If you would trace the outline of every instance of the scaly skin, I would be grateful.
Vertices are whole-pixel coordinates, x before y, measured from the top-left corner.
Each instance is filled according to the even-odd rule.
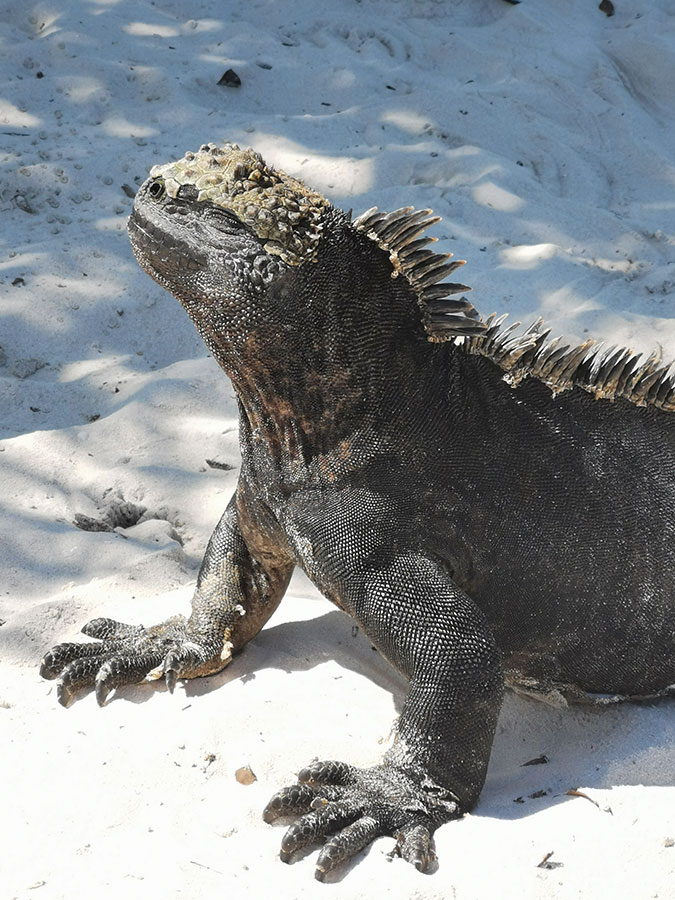
[[[280,601],[294,566],[299,565],[326,596],[356,620],[379,651],[411,681],[393,745],[379,765],[362,770],[336,761],[313,763],[269,802],[264,818],[301,814],[282,840],[282,860],[309,843],[326,840],[316,868],[320,880],[382,833],[397,837],[397,852],[422,870],[433,862],[433,831],[475,805],[484,780],[505,681],[564,702],[601,692],[621,696],[664,695],[675,682],[675,403],[671,378],[652,361],[641,366],[630,356],[587,356],[587,346],[557,352],[535,331],[512,343],[482,323],[468,301],[446,299],[462,285],[438,286],[438,280],[457,266],[429,253],[416,235],[433,220],[405,209],[386,216],[369,212],[354,223],[315,192],[265,165],[254,152],[210,145],[174,164],[156,167],[138,193],[128,230],[140,266],[180,300],[212,353],[232,381],[239,398],[242,463],[237,492],[212,536],[202,565],[189,619],[175,618],[149,629],[99,619],[82,629],[99,644],[58,644],[43,660],[43,675],[58,678],[61,703],[92,684],[101,705],[115,686],[163,675],[168,683],[217,671],[262,627]]]

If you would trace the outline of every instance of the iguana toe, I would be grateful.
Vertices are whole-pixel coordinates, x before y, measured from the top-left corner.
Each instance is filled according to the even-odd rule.
[[[285,862],[289,862],[295,852],[311,844],[322,840],[349,825],[359,818],[360,810],[352,803],[345,801],[339,801],[331,803],[327,803],[316,809],[304,815],[295,823],[288,828],[282,840],[280,858]]]
[[[354,766],[335,760],[320,761],[316,759],[297,774],[299,783],[345,785],[353,782],[358,771]]]
[[[263,818],[265,822],[270,823],[281,817],[300,814],[309,811],[318,795],[316,790],[305,784],[295,784],[282,789],[271,798],[263,812]]]
[[[324,881],[327,874],[339,865],[346,862],[383,833],[382,823],[377,819],[365,814],[344,828],[328,840],[321,851],[316,864],[315,875],[317,880]]]
[[[103,645],[92,645],[98,649],[98,653],[93,653],[87,656],[80,656],[73,659],[64,666],[58,675],[57,686],[57,697],[60,704],[67,707],[72,700],[76,691],[82,688],[90,686],[94,683],[95,679],[105,660],[107,654]]]
[[[400,856],[415,867],[419,871],[426,871],[436,860],[436,855],[433,846],[433,827],[415,821],[406,826],[398,833],[396,846],[393,854]]]
[[[144,630],[143,626],[124,623],[107,617],[99,617],[88,622],[81,628],[81,632],[86,635],[103,641],[116,639],[121,640],[128,639],[134,637],[139,637],[143,634]]]
[[[71,663],[81,661],[87,658],[99,660],[105,655],[105,648],[103,644],[62,643],[54,647],[45,654],[41,662],[40,675],[44,678],[50,680],[57,678]]]
[[[111,692],[117,687],[129,684],[135,684],[145,680],[154,680],[152,674],[161,667],[165,656],[165,650],[159,650],[154,652],[146,652],[138,656],[114,656],[103,663],[98,670],[95,677],[95,688],[96,698],[99,706],[103,706]],[[161,671],[156,674],[159,677]]]

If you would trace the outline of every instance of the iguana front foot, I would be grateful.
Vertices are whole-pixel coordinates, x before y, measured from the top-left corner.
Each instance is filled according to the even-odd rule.
[[[94,686],[98,703],[102,707],[112,690],[118,686],[163,678],[171,692],[178,677],[189,678],[212,673],[224,667],[229,660],[228,645],[218,649],[189,633],[186,619],[179,614],[158,625],[148,628],[130,625],[106,618],[93,619],[81,629],[85,635],[97,639],[98,643],[65,643],[54,646],[43,658],[39,674],[48,679],[57,678],[57,698],[62,705],[68,706],[77,690]]]
[[[272,822],[280,817],[302,814],[299,820],[287,830],[282,840],[280,856],[284,862],[290,862],[294,853],[311,844],[326,841],[317,861],[315,875],[322,882],[331,871],[348,860],[379,836],[388,835],[396,837],[395,855],[400,855],[420,871],[426,870],[435,861],[432,834],[440,824],[463,815],[459,805],[448,791],[427,786],[419,773],[385,762],[381,764],[370,768],[359,768],[335,761],[315,761],[299,772],[297,784],[282,789],[272,797],[263,813],[265,821]]]

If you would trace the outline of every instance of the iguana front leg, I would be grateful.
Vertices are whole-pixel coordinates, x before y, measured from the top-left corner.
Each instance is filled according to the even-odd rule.
[[[106,618],[92,620],[81,629],[84,634],[99,639],[98,643],[60,643],[44,655],[40,673],[47,679],[57,678],[57,696],[62,705],[68,705],[75,691],[95,685],[97,701],[102,706],[112,690],[121,685],[164,677],[171,691],[177,678],[192,678],[217,672],[260,630],[279,604],[294,568],[292,561],[272,550],[255,559],[250,552],[240,525],[237,500],[236,493],[210,538],[198,578],[189,619],[177,615],[158,625],[147,628],[125,624]],[[247,534],[255,527],[248,523]]]
[[[380,651],[411,680],[410,690],[398,723],[396,741],[379,765],[364,770],[334,761],[313,763],[299,773],[299,783],[279,791],[265,808],[266,821],[291,814],[306,813],[288,829],[282,841],[282,859],[289,861],[295,850],[328,838],[317,862],[316,877],[322,880],[331,869],[348,859],[381,834],[396,836],[398,853],[422,870],[433,860],[432,834],[437,826],[464,813],[474,805],[484,782],[503,689],[500,657],[484,617],[468,596],[454,584],[444,566],[418,554],[407,554],[390,561],[380,559],[360,567],[361,577],[348,576],[339,598]]]

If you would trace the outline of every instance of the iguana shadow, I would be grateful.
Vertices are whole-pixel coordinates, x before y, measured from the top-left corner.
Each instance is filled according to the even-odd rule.
[[[607,707],[573,706],[558,708],[507,691],[496,733],[486,784],[474,814],[496,818],[517,819],[569,799],[567,791],[578,788],[606,789],[621,784],[653,786],[672,785],[675,768],[675,701],[665,700],[639,704],[623,703]],[[336,610],[311,619],[268,625],[220,674],[184,683],[186,697],[201,696],[221,688],[226,690],[229,681],[254,679],[257,672],[274,668],[289,673],[309,670],[329,660],[368,679],[392,694],[396,711],[400,713],[407,691],[407,682],[377,652],[351,618]],[[120,695],[130,702],[142,702],[152,695],[147,685],[120,689]],[[160,682],[156,690],[166,690]]]

